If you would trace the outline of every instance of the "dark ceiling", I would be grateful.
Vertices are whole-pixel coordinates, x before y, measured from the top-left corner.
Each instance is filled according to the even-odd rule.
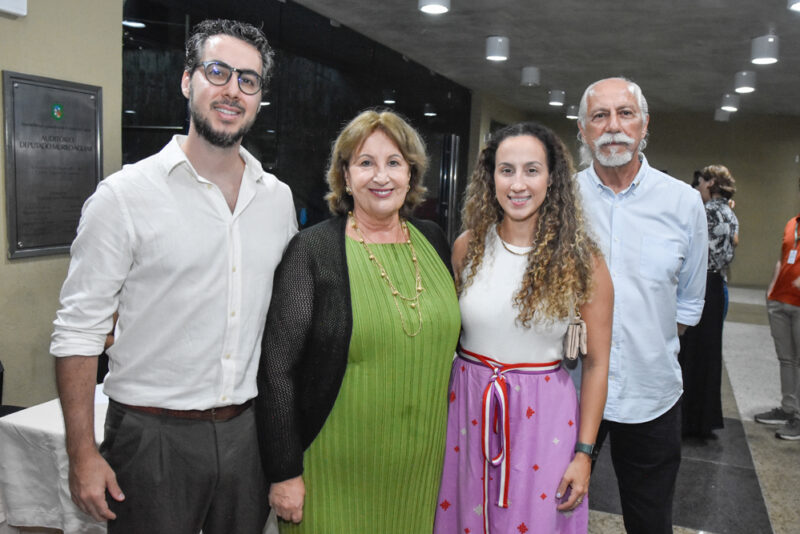
[[[556,112],[545,100],[549,88],[566,90],[566,104],[577,104],[584,89],[593,80],[621,74],[641,84],[652,111],[714,113],[724,92],[732,92],[735,72],[748,69],[757,72],[757,92],[742,96],[739,115],[764,114],[800,116],[800,100],[797,89],[800,78],[800,13],[788,11],[786,0],[452,0],[450,13],[437,16],[422,14],[417,8],[417,0],[300,0],[296,2],[393,49],[428,68],[472,90],[483,92],[517,108],[539,112]],[[773,30],[780,40],[780,62],[765,67],[750,64],[750,40]],[[486,36],[507,35],[511,41],[510,59],[499,64],[484,60]],[[520,86],[520,69],[529,64],[541,69],[541,86],[535,87]]]

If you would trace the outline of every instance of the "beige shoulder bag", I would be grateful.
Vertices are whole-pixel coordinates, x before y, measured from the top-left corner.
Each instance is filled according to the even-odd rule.
[[[580,315],[580,312],[576,309],[575,314],[568,326],[564,341],[564,355],[567,360],[577,360],[578,356],[585,356],[587,352],[587,339],[586,326]]]

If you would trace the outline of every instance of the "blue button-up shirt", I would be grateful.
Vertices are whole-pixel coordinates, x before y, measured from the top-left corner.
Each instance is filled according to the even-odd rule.
[[[577,176],[589,225],[606,260],[613,281],[615,297],[609,375],[608,397],[604,414],[604,419],[626,423],[638,423],[653,420],[671,408],[682,394],[681,370],[677,358],[679,343],[676,323],[694,325],[698,323],[703,309],[707,266],[708,234],[705,212],[699,193],[686,184],[650,167],[642,154],[640,169],[630,186],[617,194],[601,182],[592,165]]]

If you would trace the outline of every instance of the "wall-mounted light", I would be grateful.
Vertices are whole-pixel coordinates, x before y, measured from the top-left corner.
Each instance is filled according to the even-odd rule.
[[[735,92],[742,94],[750,93],[755,91],[756,73],[753,71],[741,71],[736,73],[735,78]]]
[[[788,2],[787,6],[789,10],[800,12],[800,0],[788,0]]]
[[[722,101],[720,107],[721,110],[729,112],[737,112],[739,105],[739,95],[727,93],[723,95]]]
[[[433,105],[429,103],[424,104],[423,112],[424,116],[429,117],[433,117],[437,116],[437,114]]]
[[[540,71],[538,67],[532,66],[526,66],[521,69],[521,85],[526,86],[538,86],[540,82]]]
[[[569,119],[578,119],[578,114],[579,110],[578,106],[573,104],[574,105],[571,105],[567,106],[566,114],[566,118]]]
[[[419,0],[418,7],[419,10],[425,13],[435,15],[447,13],[450,9],[450,0]]]
[[[778,61],[779,43],[778,37],[771,34],[755,38],[751,42],[751,61],[753,64],[764,65],[776,63]]]
[[[556,89],[553,89],[548,92],[548,97],[549,95],[548,101],[549,105],[554,106],[563,106],[565,102],[565,91]]]
[[[510,42],[508,37],[502,36],[491,36],[486,38],[486,59],[492,61],[503,61],[507,60],[509,56]]]
[[[263,101],[261,102],[260,103],[260,107],[270,106],[271,104],[271,102],[269,101]]]
[[[139,29],[144,28],[147,26],[143,23],[138,21],[128,20],[123,20],[121,24],[125,27]]]

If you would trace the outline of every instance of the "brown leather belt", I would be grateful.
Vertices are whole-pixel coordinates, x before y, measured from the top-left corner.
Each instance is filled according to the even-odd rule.
[[[212,408],[204,410],[179,410],[156,407],[140,406],[130,405],[113,401],[128,409],[153,415],[205,421],[226,421],[236,417],[242,413],[252,405],[252,399],[240,405],[232,405]]]

